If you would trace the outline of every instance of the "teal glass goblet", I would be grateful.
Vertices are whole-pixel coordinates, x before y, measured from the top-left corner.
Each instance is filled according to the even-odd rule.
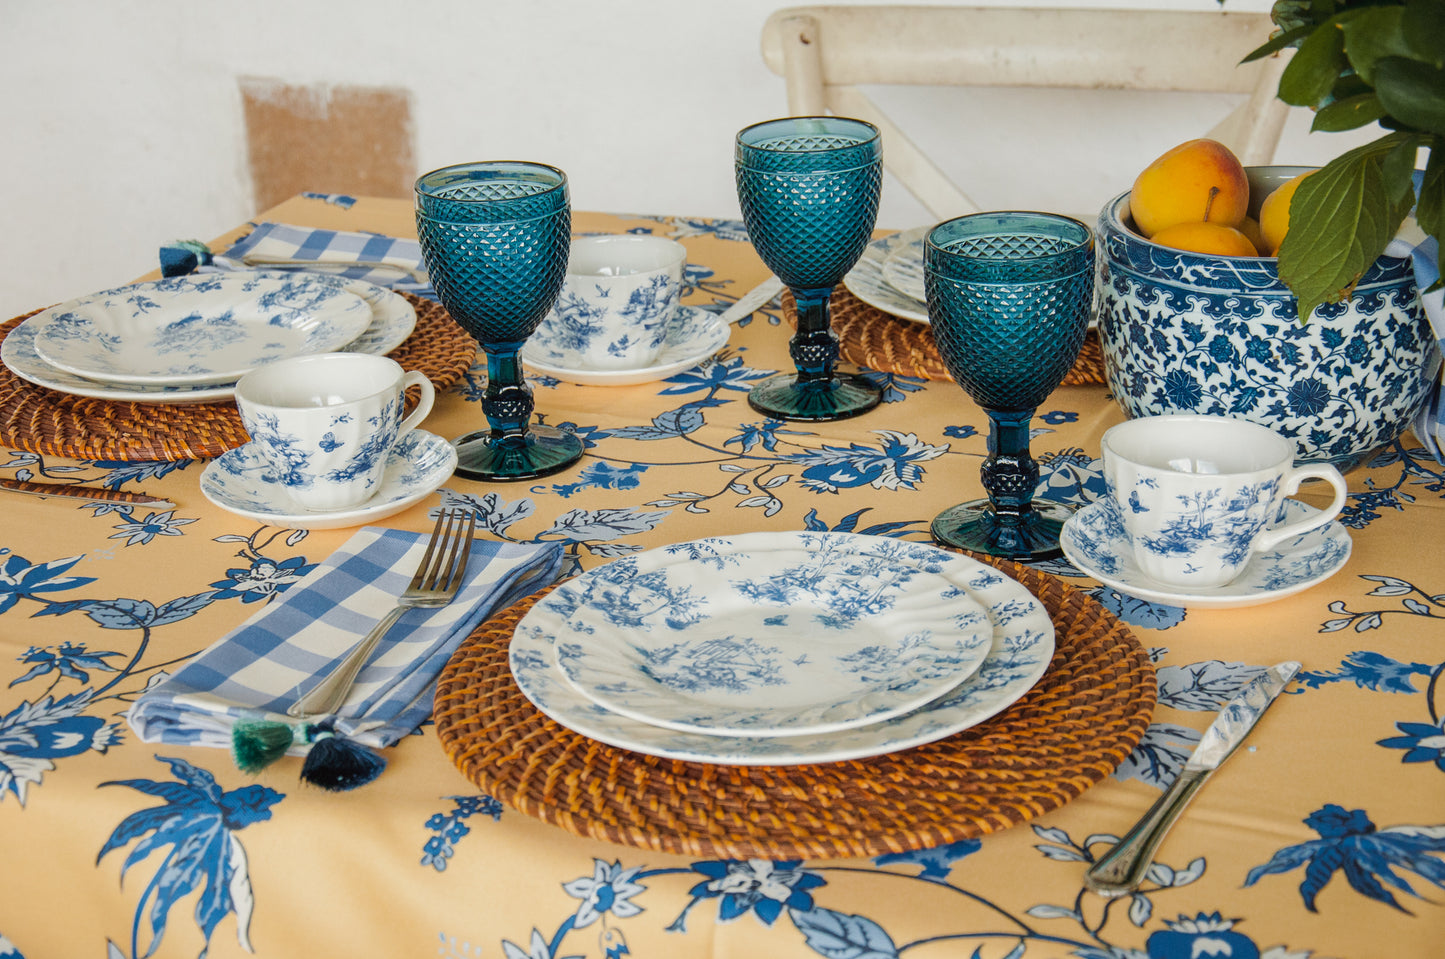
[[[881,143],[878,129],[865,122],[845,117],[789,117],[755,124],[738,132],[735,144],[735,176],[742,214],[751,242],[762,260],[792,291],[797,307],[797,328],[789,347],[797,372],[774,375],[752,389],[748,402],[757,411],[786,420],[823,421],[847,418],[870,410],[880,402],[881,390],[856,375],[836,371],[840,347],[829,320],[830,293],[863,254],[876,222],[881,180]]]
[[[478,341],[487,359],[487,383],[481,405],[489,427],[453,440],[459,455],[458,475],[477,480],[522,480],[553,474],[575,463],[583,453],[583,442],[572,432],[530,423],[535,404],[521,368],[520,349],[551,309],[565,278],[571,234],[570,203],[566,176],[561,170],[537,163],[498,161],[461,164],[429,172],[416,181],[416,224],[422,252],[439,299],[455,321]]]
[[[1044,212],[979,213],[943,222],[929,232],[925,246],[925,285],[929,318],[938,349],[952,378],[982,407],[990,420],[989,451],[980,471],[987,498],[960,504],[940,513],[932,523],[933,537],[943,544],[1026,562],[1060,556],[1058,534],[1072,510],[1062,505],[1032,502],[1041,474],[1029,451],[1030,425],[1035,410],[1062,381],[1076,359],[1088,328],[1094,289],[1094,242],[1089,226],[1074,219]]]

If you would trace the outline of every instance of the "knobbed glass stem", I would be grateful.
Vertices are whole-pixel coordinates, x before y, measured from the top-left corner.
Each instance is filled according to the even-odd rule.
[[[797,314],[797,329],[789,344],[790,354],[797,370],[797,383],[801,385],[825,382],[832,378],[840,355],[838,340],[831,328],[829,306],[830,290],[795,290],[794,295]]]
[[[514,446],[521,444],[534,407],[531,389],[525,385],[519,354],[521,344],[489,344],[486,358],[488,379],[481,405],[491,430],[493,442],[505,442]]]

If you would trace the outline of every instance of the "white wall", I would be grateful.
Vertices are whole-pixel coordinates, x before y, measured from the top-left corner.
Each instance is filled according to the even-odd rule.
[[[783,0],[250,0],[0,0],[0,211],[0,319],[122,282],[155,268],[158,246],[176,238],[209,239],[255,215],[246,168],[238,76],[269,77],[296,84],[318,83],[405,87],[413,93],[419,167],[494,156],[538,159],[568,170],[576,209],[737,216],[730,157],[736,129],[785,111],[782,81],[764,67],[758,49],[761,24]],[[1205,130],[1232,105],[1208,96],[1138,96],[1120,107],[1119,94],[999,92],[965,98],[929,90],[883,90],[877,99],[902,111],[906,124],[985,208],[1020,206],[1090,213],[1128,186],[1138,168],[1171,145]],[[1295,116],[1278,154],[1279,162],[1317,164],[1369,136],[1307,135],[1308,116]],[[905,228],[930,219],[895,182],[886,185],[879,226]],[[1041,0],[1032,5],[1215,9],[1213,0]],[[1229,0],[1229,9],[1268,10],[1269,0]]]

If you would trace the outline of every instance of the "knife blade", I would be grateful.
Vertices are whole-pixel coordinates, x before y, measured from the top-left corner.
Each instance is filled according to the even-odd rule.
[[[76,498],[92,502],[146,505],[173,509],[177,505],[169,501],[141,493],[77,485],[65,485],[53,483],[43,483],[0,477],[0,489],[41,496],[58,496]]]
[[[1218,767],[1238,748],[1301,667],[1299,662],[1287,661],[1270,667],[1249,683],[1222,709],[1202,736],[1200,742],[1171,786],[1124,836],[1086,872],[1084,882],[1087,888],[1108,898],[1126,895],[1142,882],[1153,860],[1154,852],[1193,796]]]
[[[719,315],[725,323],[730,325],[749,315],[768,302],[782,289],[783,283],[777,276],[771,276],[739,298],[732,306]]]

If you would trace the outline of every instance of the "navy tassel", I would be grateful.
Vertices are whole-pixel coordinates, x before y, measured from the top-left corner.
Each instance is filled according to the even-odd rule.
[[[236,765],[240,770],[254,775],[283,756],[295,740],[295,732],[290,725],[272,721],[255,720],[237,722],[232,731],[232,754]]]
[[[313,744],[304,761],[300,779],[330,791],[347,791],[369,783],[377,778],[385,768],[387,760],[371,750],[341,736],[328,723],[307,728],[307,736]]]

